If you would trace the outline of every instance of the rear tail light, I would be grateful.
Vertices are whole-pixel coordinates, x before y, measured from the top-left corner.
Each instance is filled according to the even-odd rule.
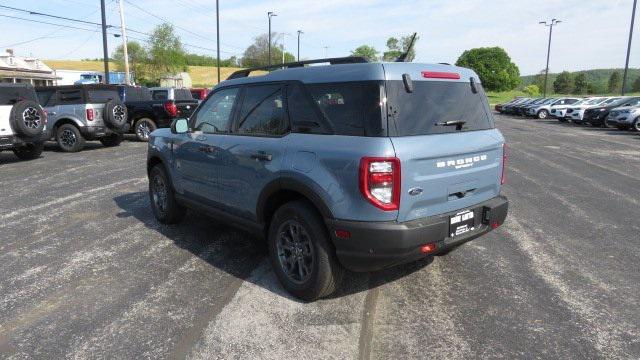
[[[360,189],[363,196],[375,206],[385,211],[399,210],[401,183],[401,172],[400,159],[393,157],[378,158],[368,157],[363,157],[360,163]]]
[[[171,100],[164,102],[164,107],[168,114],[172,117],[176,117],[178,114],[178,110],[176,104]]]
[[[88,121],[93,121],[94,119],[95,114],[94,113],[94,109],[86,109],[86,117]]]
[[[503,145],[502,164],[502,168],[501,179],[500,184],[503,185],[506,183],[506,166],[508,158],[508,150],[507,145],[505,142]]]

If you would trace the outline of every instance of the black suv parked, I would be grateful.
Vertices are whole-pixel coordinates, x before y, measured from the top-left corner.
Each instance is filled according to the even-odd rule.
[[[606,119],[611,111],[612,110],[619,107],[632,106],[636,104],[640,99],[640,97],[626,97],[618,100],[605,105],[589,108],[585,110],[583,118],[583,122],[587,122],[594,126],[603,127],[607,127],[606,123]]]

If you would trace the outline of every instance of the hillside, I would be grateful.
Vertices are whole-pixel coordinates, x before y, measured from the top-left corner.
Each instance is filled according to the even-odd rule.
[[[45,64],[55,70],[63,70],[98,71],[104,71],[104,66],[102,61],[85,61],[63,60],[43,60]],[[192,79],[193,87],[209,87],[215,85],[217,82],[217,71],[216,67],[208,66],[189,66],[188,71]],[[223,67],[221,70],[221,79],[224,80],[231,74],[240,68],[227,68]],[[110,65],[110,69],[117,69],[117,64],[111,61]]]
[[[609,78],[614,71],[618,71],[622,75],[625,69],[594,69],[591,70],[572,72],[571,73],[573,77],[580,73],[585,73],[587,77],[587,80],[589,83],[598,84],[604,87],[608,82]],[[630,68],[628,78],[629,83],[633,83],[636,78],[640,77],[640,69]],[[535,78],[538,75],[529,75],[527,76],[522,76],[521,78],[522,82],[521,87],[524,87],[533,83]],[[558,73],[549,73],[549,84],[553,84]]]

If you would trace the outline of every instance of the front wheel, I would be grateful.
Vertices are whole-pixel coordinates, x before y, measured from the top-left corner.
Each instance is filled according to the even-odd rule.
[[[317,211],[307,203],[302,201],[295,201],[286,204],[279,208],[274,215],[269,228],[268,239],[269,257],[274,270],[283,287],[294,296],[307,301],[313,301],[331,294],[337,289],[342,279],[344,269],[338,261],[326,227]]]
[[[157,129],[157,127],[154,121],[148,118],[142,118],[137,120],[134,126],[134,130],[136,137],[139,141],[148,142],[149,136],[153,131]]]
[[[176,201],[174,189],[164,168],[162,165],[156,165],[151,170],[149,174],[149,194],[152,210],[157,220],[164,224],[176,224],[182,221],[186,213],[186,209]]]
[[[13,149],[14,154],[21,160],[30,160],[35,159],[39,157],[43,151],[44,147],[44,143],[32,143],[34,144],[29,144],[25,146]]]
[[[538,119],[547,119],[549,115],[549,112],[547,110],[543,109],[544,110],[540,110],[537,115]]]

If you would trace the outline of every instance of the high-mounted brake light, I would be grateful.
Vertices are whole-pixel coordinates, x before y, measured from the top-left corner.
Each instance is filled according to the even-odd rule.
[[[424,78],[445,79],[453,79],[457,80],[460,79],[460,74],[457,73],[447,72],[423,71],[421,73]]]
[[[506,166],[508,158],[508,148],[506,143],[504,143],[503,146],[502,162],[502,166],[501,179],[500,184],[503,185],[506,183]]]
[[[401,170],[400,159],[393,157],[363,157],[360,163],[360,188],[362,195],[375,206],[385,211],[399,210],[401,186]]]
[[[168,114],[172,117],[176,117],[178,114],[178,110],[176,105],[173,100],[169,100],[164,103],[164,107]]]
[[[93,121],[94,119],[94,110],[92,109],[86,109],[86,117],[88,121]]]

